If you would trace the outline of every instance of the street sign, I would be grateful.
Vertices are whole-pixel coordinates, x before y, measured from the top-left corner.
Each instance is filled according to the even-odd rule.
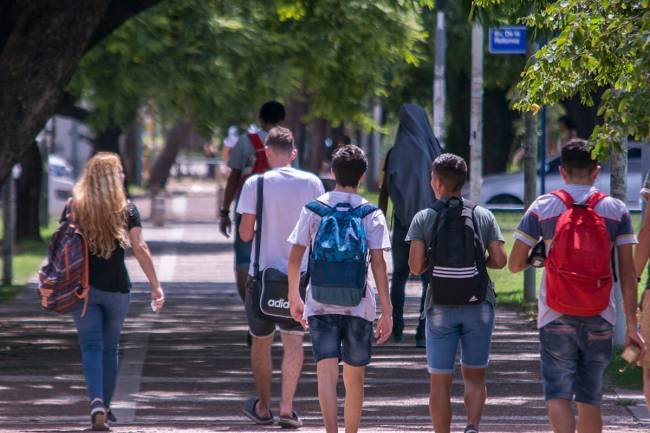
[[[526,54],[526,26],[501,26],[499,27],[490,29],[489,34],[489,53],[494,54]]]

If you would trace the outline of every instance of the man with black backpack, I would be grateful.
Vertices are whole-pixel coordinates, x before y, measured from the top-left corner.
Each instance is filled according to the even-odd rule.
[[[560,172],[565,184],[563,189],[539,197],[529,208],[517,227],[509,264],[510,272],[521,272],[530,265],[529,252],[541,240],[550,248],[544,264],[545,272],[539,291],[538,325],[540,336],[541,366],[550,424],[555,433],[573,432],[577,429],[571,403],[575,398],[578,409],[578,432],[602,432],[601,404],[606,370],[611,358],[613,330],[616,316],[612,286],[617,275],[620,280],[627,323],[626,345],[636,344],[643,355],[645,345],[637,329],[637,285],[633,259],[633,246],[636,242],[628,210],[623,202],[602,193],[594,187],[601,166],[592,158],[590,145],[583,139],[572,139],[562,148]],[[618,273],[612,269],[614,246],[618,254]]]
[[[437,156],[432,165],[431,186],[438,199],[432,208],[423,210],[415,215],[406,238],[410,242],[409,267],[413,274],[429,273],[429,285],[425,302],[427,363],[430,376],[430,409],[434,430],[438,433],[450,433],[452,413],[450,393],[457,349],[460,342],[462,371],[465,388],[464,396],[468,422],[464,433],[477,433],[486,397],[485,379],[494,324],[495,293],[486,268],[499,269],[505,267],[507,259],[502,234],[494,216],[490,211],[461,198],[461,191],[467,176],[467,164],[461,157],[448,153]]]
[[[246,242],[255,238],[253,249],[253,261],[249,269],[249,279],[246,291],[245,305],[250,334],[252,338],[251,362],[258,395],[249,399],[243,407],[243,413],[257,424],[266,425],[275,423],[270,407],[270,397],[272,377],[272,360],[271,351],[276,325],[280,327],[283,350],[282,373],[282,395],[278,423],[285,428],[298,428],[303,424],[293,407],[293,401],[302,367],[304,355],[302,344],[304,331],[301,325],[291,319],[288,302],[288,283],[286,279],[290,246],[286,241],[301,213],[303,206],[324,192],[321,181],[313,174],[292,168],[291,164],[297,154],[292,133],[286,128],[276,127],[271,129],[265,141],[267,158],[271,168],[268,172],[249,178],[243,186],[237,212],[242,215],[239,230],[241,238]],[[299,265],[301,273],[307,272],[308,262],[305,258]]]

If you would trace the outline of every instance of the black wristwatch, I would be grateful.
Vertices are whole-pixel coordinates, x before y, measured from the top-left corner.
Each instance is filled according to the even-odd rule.
[[[220,217],[223,218],[229,218],[230,216],[229,209],[221,209],[220,212]]]

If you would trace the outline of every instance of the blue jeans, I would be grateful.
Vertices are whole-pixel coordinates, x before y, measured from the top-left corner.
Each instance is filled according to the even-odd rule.
[[[248,270],[250,266],[251,261],[252,247],[253,243],[252,241],[244,242],[241,238],[239,233],[239,229],[241,222],[242,218],[240,214],[235,214],[234,234],[235,234],[234,244],[235,260],[235,266],[236,270],[243,269]]]
[[[390,289],[391,302],[393,306],[393,324],[394,328],[393,332],[401,335],[404,327],[404,321],[403,316],[405,300],[405,288],[410,272],[408,264],[410,245],[405,240],[409,227],[402,224],[395,217],[393,225],[392,252],[393,266],[393,271]],[[422,313],[428,284],[428,274],[424,273],[421,277],[423,287],[421,296],[419,313]],[[418,332],[419,336],[423,336],[424,328],[424,320],[420,320],[418,327]]]
[[[428,370],[430,374],[448,374],[453,372],[459,341],[461,349],[461,366],[471,368],[486,368],[488,364],[492,334],[494,326],[494,306],[490,303],[485,301],[477,305],[434,305],[426,314],[426,346]]]
[[[90,401],[99,398],[109,408],[115,388],[118,370],[118,353],[120,336],[123,324],[128,311],[130,294],[104,291],[91,287],[86,315],[81,317],[83,306],[82,302],[73,312],[73,316],[77,330],[82,356],[82,363]]]
[[[561,316],[540,329],[541,366],[546,400],[555,399],[573,400],[574,395],[577,402],[595,405],[601,404],[606,370],[609,364],[612,352],[613,326],[600,316],[586,317]]]

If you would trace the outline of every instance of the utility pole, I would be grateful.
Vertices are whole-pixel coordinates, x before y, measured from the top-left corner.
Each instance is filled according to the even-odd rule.
[[[8,286],[13,284],[13,264],[15,228],[15,184],[13,170],[6,178],[2,189],[3,201],[3,242],[2,246],[3,262],[2,284]]]
[[[436,21],[435,44],[434,78],[433,87],[433,130],[434,134],[443,148],[445,147],[445,110],[446,92],[445,73],[446,51],[446,35],[445,12],[447,5],[447,0],[436,0]]]
[[[626,202],[626,188],[628,157],[627,159],[628,142],[625,138],[621,144],[620,152],[616,149],[612,149],[610,158],[611,168],[610,187],[611,195],[616,198]],[[623,308],[622,293],[620,283],[620,278],[616,278],[613,289],[615,294],[616,316],[616,324],[614,328],[614,346],[621,347],[625,344],[626,320]],[[614,270],[619,276],[618,255],[615,248],[615,265]]]
[[[538,153],[537,124],[534,114],[527,112],[524,115],[524,153],[523,160],[524,182],[524,203],[526,210],[533,202],[537,196],[537,171],[538,161],[537,157]],[[536,269],[531,267],[524,272],[524,300],[530,302],[535,301],[537,297],[536,292]],[[527,57],[530,58],[534,55],[537,46],[533,43],[527,43]],[[542,166],[542,171],[546,168]]]
[[[472,26],[472,38],[471,90],[470,133],[470,199],[476,203],[480,202],[480,191],[482,179],[482,134],[483,82],[483,26],[476,20]]]

